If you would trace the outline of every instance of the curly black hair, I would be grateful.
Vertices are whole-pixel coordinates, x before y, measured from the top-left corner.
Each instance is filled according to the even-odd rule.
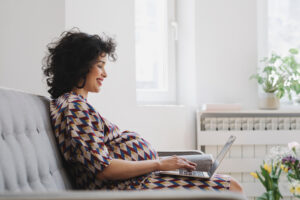
[[[47,78],[47,85],[51,88],[47,91],[50,93],[52,99],[56,99],[63,94],[71,91],[75,87],[80,88],[84,87],[87,75],[99,56],[105,53],[111,61],[116,61],[116,56],[115,51],[116,45],[115,41],[110,37],[106,36],[101,37],[98,35],[90,35],[73,28],[69,31],[63,32],[58,40],[47,45],[48,53],[44,58],[42,67],[43,73]],[[82,78],[84,81],[82,85],[77,86]]]

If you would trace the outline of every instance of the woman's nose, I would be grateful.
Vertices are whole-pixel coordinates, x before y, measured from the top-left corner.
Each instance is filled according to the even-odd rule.
[[[107,74],[105,70],[103,68],[102,74],[105,79],[107,76]]]

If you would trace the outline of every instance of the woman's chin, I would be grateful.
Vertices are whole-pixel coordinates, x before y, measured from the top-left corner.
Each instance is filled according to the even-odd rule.
[[[98,93],[100,92],[101,88],[99,88],[101,87],[97,88],[95,92]]]

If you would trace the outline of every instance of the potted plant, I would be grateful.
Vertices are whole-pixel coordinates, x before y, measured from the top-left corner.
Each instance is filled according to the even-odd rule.
[[[279,108],[279,101],[286,93],[290,101],[292,98],[292,91],[299,95],[300,91],[300,86],[299,79],[300,81],[299,65],[295,59],[295,57],[298,53],[298,49],[289,49],[289,56],[282,57],[276,53],[272,53],[271,57],[266,57],[260,61],[264,63],[264,67],[262,71],[258,73],[251,75],[249,79],[256,79],[259,85],[261,85],[264,92],[265,93],[259,104],[260,108],[265,109],[275,109]]]

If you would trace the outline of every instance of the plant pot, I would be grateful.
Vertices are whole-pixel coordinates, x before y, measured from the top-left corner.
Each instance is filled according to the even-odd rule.
[[[259,99],[259,108],[262,109],[279,109],[280,105],[280,100],[276,95],[275,93],[265,93],[261,94],[261,95]]]

